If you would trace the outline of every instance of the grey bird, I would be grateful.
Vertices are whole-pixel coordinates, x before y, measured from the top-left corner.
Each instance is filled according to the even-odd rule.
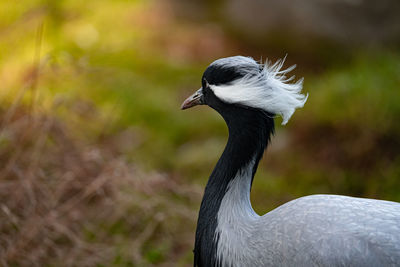
[[[293,67],[282,71],[283,59],[274,64],[260,64],[248,57],[236,56],[216,60],[205,70],[202,80],[202,87],[182,103],[182,109],[204,104],[216,110],[224,119],[229,129],[229,135],[227,144],[208,181],[200,208],[196,232],[194,255],[194,266],[400,266],[400,203],[387,201],[334,195],[314,195],[302,197],[289,202],[262,216],[258,215],[253,209],[250,202],[250,191],[257,167],[274,131],[274,116],[280,115],[285,125],[296,109],[302,107],[308,98],[302,94],[302,79],[294,83],[285,76]]]

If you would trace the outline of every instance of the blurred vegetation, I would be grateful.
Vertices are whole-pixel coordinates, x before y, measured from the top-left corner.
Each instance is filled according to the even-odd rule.
[[[0,8],[0,266],[106,266],[189,265],[192,260],[192,247],[198,210],[204,185],[226,142],[227,131],[222,119],[213,111],[203,107],[183,112],[178,109],[184,98],[199,87],[203,70],[213,59],[236,54],[253,55],[256,59],[268,57],[268,46],[263,52],[227,34],[218,25],[177,19],[172,5],[167,1],[52,1],[27,0],[18,2],[2,1]],[[400,128],[398,121],[400,114],[400,54],[395,50],[376,47],[358,49],[357,53],[335,50],[337,60],[330,57],[318,58],[329,51],[315,51],[315,58],[305,58],[300,49],[287,65],[297,62],[296,76],[305,76],[304,90],[310,95],[304,108],[296,112],[286,128],[279,126],[280,118],[276,119],[277,133],[259,168],[252,191],[252,200],[257,211],[263,213],[289,200],[307,194],[328,193],[377,198],[400,201]],[[269,55],[273,59],[284,56],[289,48],[283,47],[281,55]]]

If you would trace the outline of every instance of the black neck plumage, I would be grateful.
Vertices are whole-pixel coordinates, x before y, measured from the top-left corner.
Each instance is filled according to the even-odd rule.
[[[217,110],[223,117],[228,125],[229,133],[229,138],[223,153],[215,167],[208,181],[200,208],[196,233],[194,256],[194,266],[218,266],[216,256],[217,240],[215,240],[215,233],[217,225],[217,215],[222,200],[227,190],[229,182],[236,176],[237,172],[251,161],[255,160],[253,172],[251,177],[252,181],[259,162],[274,130],[274,126],[273,115],[259,110],[251,109],[246,109],[236,106],[231,106],[222,110]]]

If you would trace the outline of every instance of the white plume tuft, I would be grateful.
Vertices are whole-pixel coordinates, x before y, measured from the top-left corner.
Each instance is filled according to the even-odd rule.
[[[282,124],[286,124],[296,109],[303,107],[309,95],[301,94],[303,78],[294,83],[288,83],[294,79],[294,76],[287,78],[286,74],[294,69],[295,65],[283,70],[282,68],[285,58],[272,64],[268,61],[260,66],[258,63],[251,58],[239,57],[235,57],[234,62],[241,61],[243,65],[252,64],[248,68],[242,65],[246,70],[245,76],[233,81],[228,84],[216,85],[210,85],[211,90],[213,90],[214,94],[223,101],[229,103],[235,103],[261,109],[274,114],[281,115],[283,119]],[[255,63],[257,67],[253,67]],[[239,64],[238,68],[242,67]]]

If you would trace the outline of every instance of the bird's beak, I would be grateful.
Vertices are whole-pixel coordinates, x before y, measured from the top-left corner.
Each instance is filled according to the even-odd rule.
[[[186,99],[183,103],[181,107],[182,110],[187,109],[194,106],[199,105],[205,104],[203,102],[203,97],[202,88],[201,88],[198,90],[192,95]]]

